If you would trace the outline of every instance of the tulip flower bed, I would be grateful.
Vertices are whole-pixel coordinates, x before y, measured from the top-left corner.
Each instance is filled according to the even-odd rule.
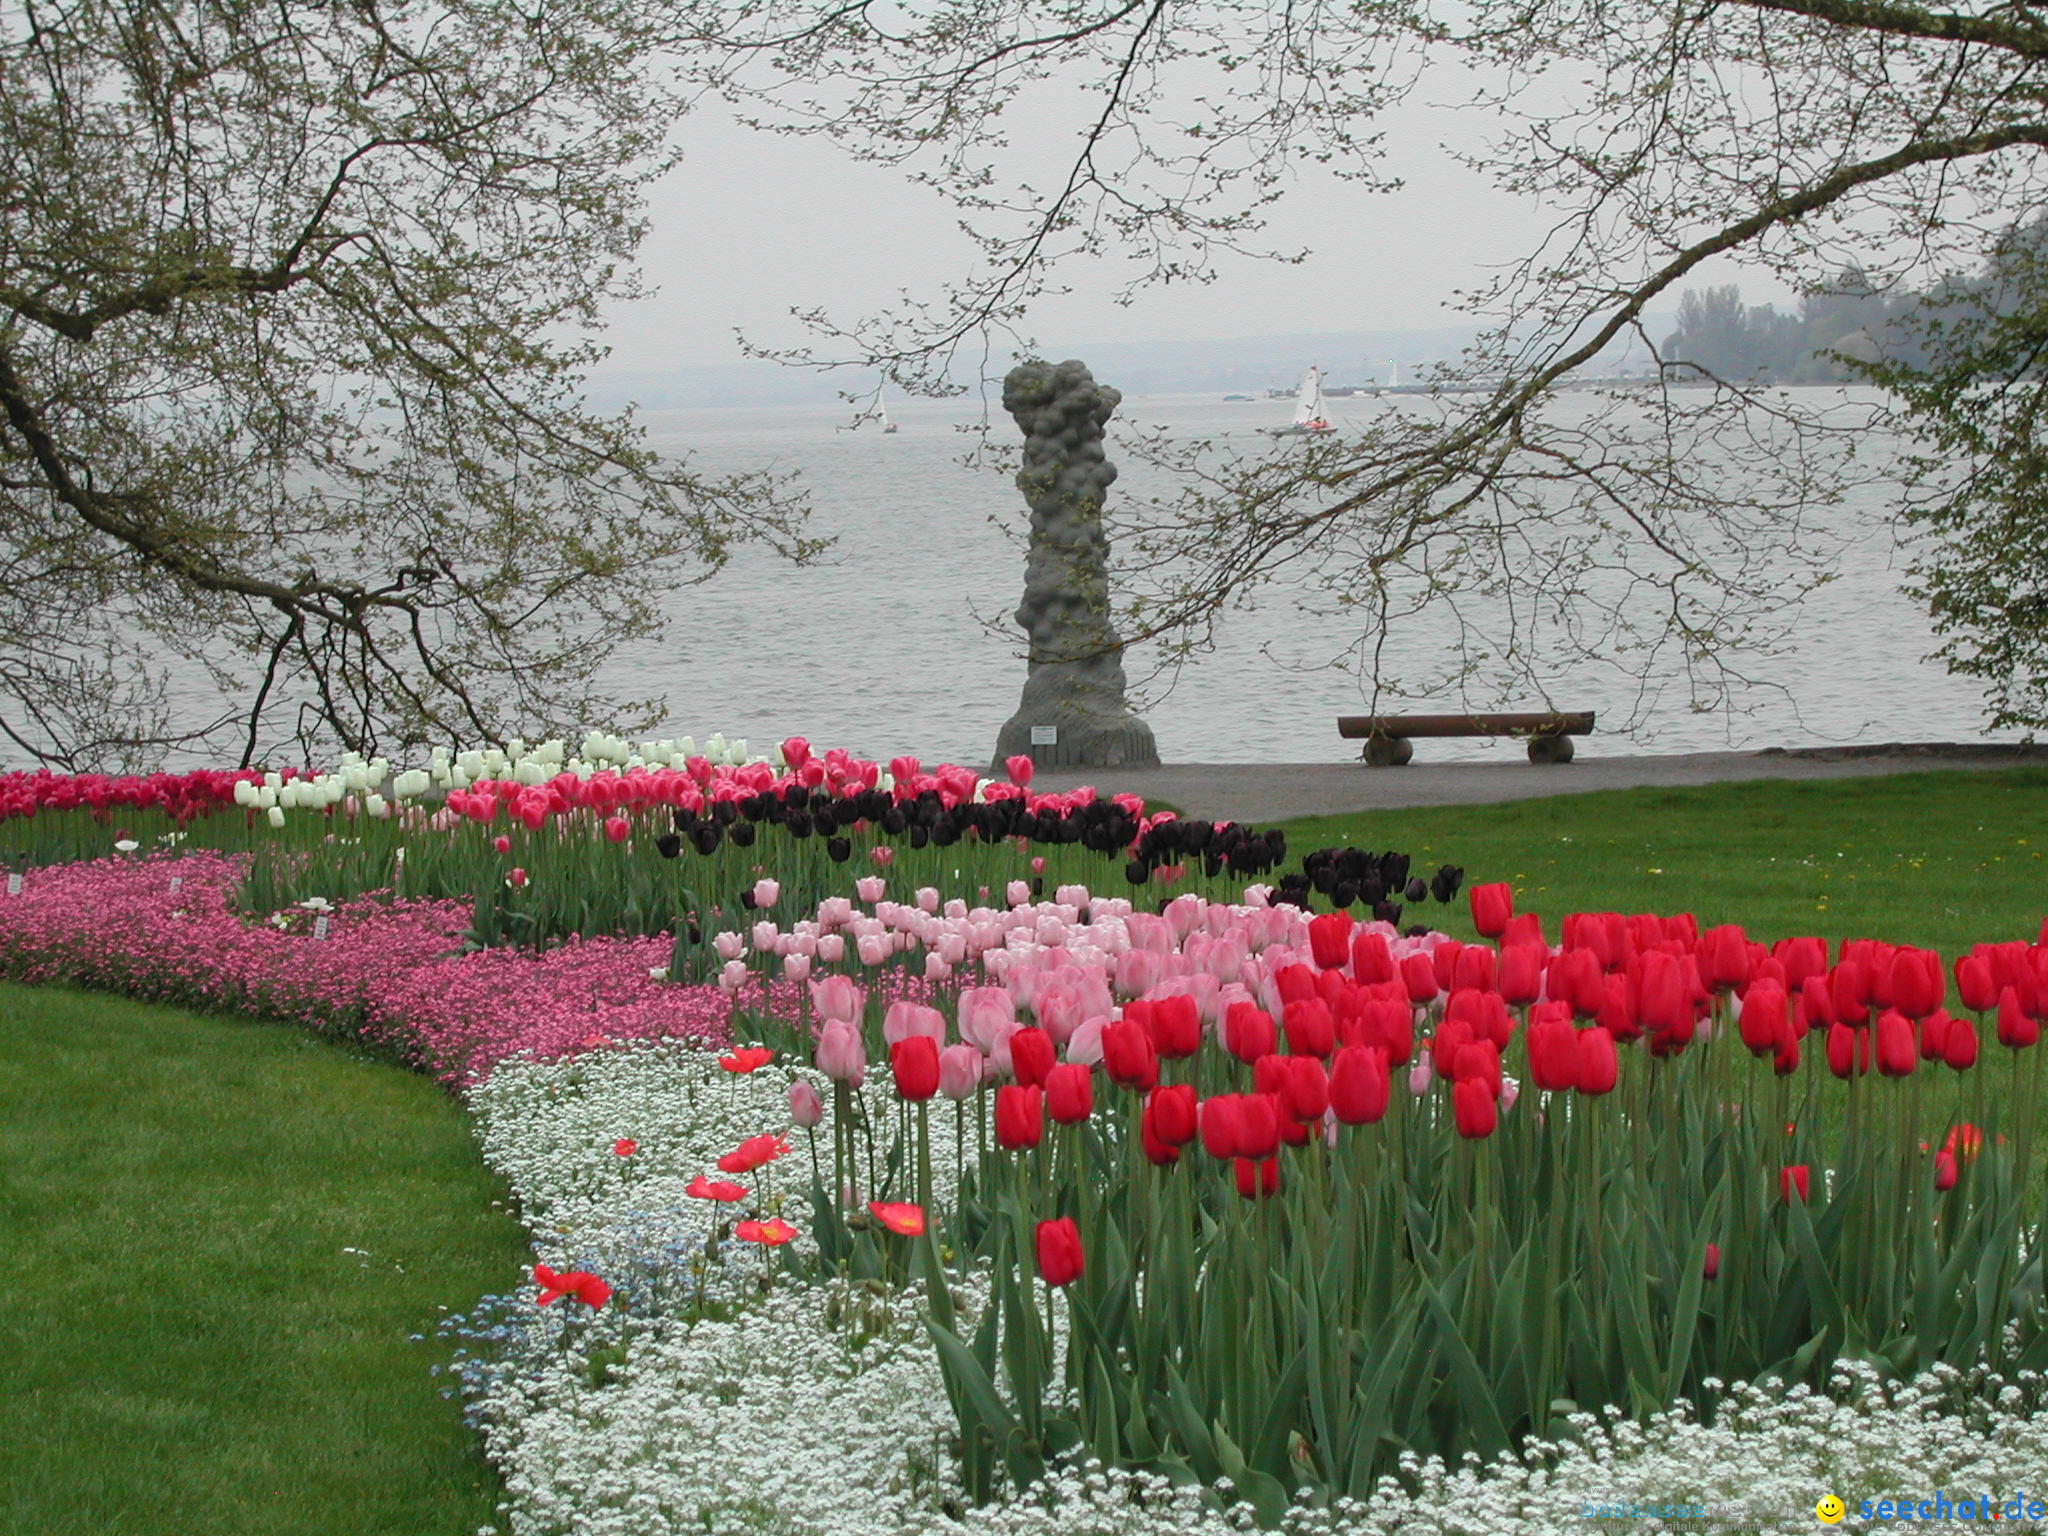
[[[1953,962],[1910,947],[1750,937],[1683,917],[1572,915],[1552,938],[1495,883],[1468,892],[1480,945],[1348,915],[1406,890],[1405,859],[1326,850],[1238,901],[1096,895],[1048,850],[1033,871],[1008,826],[968,831],[989,803],[1038,818],[1028,788],[962,785],[951,865],[773,863],[802,837],[722,871],[749,920],[700,936],[717,987],[667,983],[679,946],[653,935],[464,950],[532,885],[489,863],[489,901],[308,896],[252,924],[243,865],[207,852],[36,869],[0,905],[0,971],[284,1017],[354,1038],[467,1086],[488,1156],[513,1184],[540,1251],[533,1286],[472,1316],[461,1385],[510,1491],[514,1531],[899,1530],[1583,1530],[1582,1500],[1706,1501],[1728,1519],[1787,1523],[1825,1487],[1907,1475],[2048,1485],[2048,1443],[2027,1425],[2048,1359],[2034,1126],[2048,941],[1982,944]],[[341,844],[393,828],[392,855],[299,848],[305,867],[426,868],[419,831],[503,838],[463,809],[325,825]],[[578,804],[519,834],[623,857],[598,806]],[[1741,1464],[1751,1436],[1768,1436],[1776,1481]],[[276,843],[268,865],[280,891],[303,873]],[[1138,847],[1164,827],[1122,807]],[[850,1486],[874,1490],[871,1511],[847,1512]]]
[[[766,759],[748,759],[745,743],[645,743],[637,754],[617,739],[594,734],[572,758],[561,743],[432,757],[430,767],[392,775],[388,763],[349,758],[333,774],[246,771],[119,778],[20,773],[0,776],[0,810],[15,871],[103,855],[109,847],[210,849],[247,855],[240,905],[258,916],[309,900],[349,901],[365,894],[464,902],[471,908],[465,943],[538,947],[596,935],[667,937],[676,979],[703,980],[718,962],[705,940],[748,919],[763,879],[805,907],[847,888],[851,874],[889,872],[899,885],[974,892],[1101,879],[1117,866],[1128,887],[1224,894],[1285,860],[1283,834],[1146,812],[1136,797],[1032,793],[1030,759],[1010,759],[1007,782],[988,782],[969,769],[897,757],[887,766],[789,737]],[[1334,851],[1279,881],[1280,899],[1307,901],[1311,891],[1398,923],[1405,903],[1452,899],[1463,873],[1451,866],[1412,876],[1406,855]]]

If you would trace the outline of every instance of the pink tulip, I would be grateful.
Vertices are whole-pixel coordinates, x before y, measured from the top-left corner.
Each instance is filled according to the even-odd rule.
[[[605,835],[610,842],[617,843],[625,841],[631,830],[630,822],[625,817],[615,816],[606,820],[604,824]]]
[[[755,949],[763,952],[776,950],[779,931],[771,921],[762,920],[755,923],[752,928],[752,942]]]
[[[743,961],[735,960],[726,963],[720,970],[718,981],[720,989],[730,995],[736,992],[746,984],[750,974]]]
[[[511,842],[508,836],[500,834],[492,840],[493,851],[500,855],[509,854],[511,847]]]
[[[887,935],[862,935],[856,942],[856,953],[861,964],[870,967],[879,966],[893,953],[893,945]]]
[[[863,991],[847,976],[834,974],[812,982],[810,988],[813,1006],[823,1019],[854,1024],[859,1018],[865,1002]]]
[[[1006,757],[1004,766],[1011,783],[1019,787],[1029,786],[1035,768],[1032,759],[1027,755],[1021,755]]]
[[[864,1072],[866,1058],[864,1045],[858,1030],[848,1021],[829,1018],[820,1032],[815,1053],[815,1065],[829,1078],[836,1082],[849,1082],[858,1087]]]
[[[1027,905],[1032,899],[1028,883],[1021,880],[1012,880],[1006,887],[1007,904],[1013,908]]]
[[[855,887],[858,898],[871,906],[882,898],[886,887],[884,879],[879,876],[866,876],[856,880]]]
[[[805,738],[793,736],[782,741],[780,749],[785,765],[792,771],[800,771],[811,758],[811,747]]]
[[[924,974],[927,980],[940,981],[950,978],[953,969],[940,953],[927,953],[925,964]]]
[[[1433,1077],[1430,1052],[1421,1051],[1416,1054],[1409,1073],[1408,1084],[1412,1096],[1418,1098],[1424,1097],[1428,1093]]]
[[[891,1046],[914,1036],[923,1036],[942,1044],[947,1033],[944,1015],[936,1008],[905,1000],[898,1000],[888,1005],[883,1022],[884,1039]]]
[[[515,889],[523,888],[528,882],[527,872],[521,867],[514,867],[507,875],[506,882],[509,886]]]
[[[822,1102],[816,1090],[807,1082],[798,1080],[792,1082],[788,1091],[788,1104],[793,1123],[799,1127],[813,1128],[821,1123],[823,1114]]]
[[[731,932],[722,932],[713,937],[713,950],[723,962],[741,959],[746,945],[739,934]]]
[[[811,964],[809,956],[799,953],[791,953],[784,956],[783,961],[784,974],[787,979],[794,982],[802,982],[808,978]]]
[[[940,904],[940,893],[933,887],[923,887],[916,892],[915,900],[918,907],[928,913],[936,913]]]
[[[815,942],[815,952],[818,959],[825,964],[837,964],[844,958],[845,942],[841,935],[833,933],[818,936]]]
[[[992,1049],[997,1036],[1004,1026],[1014,1026],[1016,1019],[1014,1001],[1010,992],[1003,987],[971,987],[961,990],[957,1006],[958,1029],[962,1040],[986,1052]]]
[[[767,909],[773,907],[780,894],[780,883],[773,879],[764,878],[756,881],[751,893],[754,906],[758,909]]]
[[[939,1054],[939,1093],[957,1102],[972,1096],[982,1076],[983,1060],[981,1053],[970,1045],[957,1044],[943,1048]]]

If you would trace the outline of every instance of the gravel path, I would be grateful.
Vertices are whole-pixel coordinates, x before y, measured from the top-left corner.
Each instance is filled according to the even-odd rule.
[[[1398,768],[1372,768],[1358,762],[1257,765],[1178,765],[1147,769],[1044,770],[1034,780],[1034,788],[1059,790],[1092,782],[1102,793],[1132,792],[1176,806],[1186,816],[1263,823],[1310,815],[1341,814],[1390,808],[1491,803],[1552,795],[1649,786],[1684,786],[1757,779],[1818,780],[1948,769],[1984,769],[2048,763],[2048,747],[1937,743],[1622,757],[1579,756],[1571,765],[1531,766],[1516,746],[1505,747],[1500,763],[1427,763],[1419,759],[1430,743],[1420,743],[1417,762]]]

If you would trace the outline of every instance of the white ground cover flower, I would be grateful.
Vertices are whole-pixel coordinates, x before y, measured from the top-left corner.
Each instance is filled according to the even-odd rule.
[[[486,1158],[509,1182],[544,1263],[592,1269],[616,1287],[618,1300],[596,1315],[534,1306],[532,1287],[488,1304],[456,1328],[472,1345],[458,1367],[470,1415],[508,1486],[503,1528],[513,1536],[668,1536],[689,1531],[758,1536],[1218,1536],[1251,1528],[1249,1514],[1144,1474],[1065,1464],[1032,1488],[985,1509],[965,1506],[948,1442],[955,1425],[916,1292],[890,1297],[857,1282],[811,1287],[784,1277],[764,1292],[760,1254],[735,1243],[709,1254],[705,1240],[738,1209],[688,1197],[686,1185],[744,1138],[789,1127],[785,1064],[734,1078],[707,1053],[665,1043],[550,1062],[508,1061],[471,1097]],[[1869,1366],[1843,1364],[1830,1394],[1730,1388],[1708,1426],[1684,1404],[1641,1425],[1615,1414],[1575,1416],[1570,1439],[1488,1465],[1411,1462],[1369,1501],[1290,1512],[1289,1536],[1576,1536],[1592,1531],[1810,1532],[1823,1493],[1848,1502],[1843,1530],[1897,1529],[1858,1514],[1863,1499],[2048,1498],[2048,1422],[2036,1416],[2048,1383],[1941,1368],[1916,1382],[1886,1386]],[[742,1182],[782,1196],[785,1214],[809,1244],[805,1132],[791,1129],[792,1154]],[[950,1199],[953,1113],[941,1100],[932,1105],[935,1176]],[[1698,1505],[1704,1519],[1600,1519],[1602,1505]],[[869,1079],[869,1113],[895,1112],[886,1070]],[[969,1320],[983,1297],[973,1282],[961,1291]]]

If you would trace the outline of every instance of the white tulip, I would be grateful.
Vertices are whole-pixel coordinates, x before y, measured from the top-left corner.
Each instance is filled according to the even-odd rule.
[[[285,824],[285,817],[284,810],[279,806],[273,805],[268,808],[266,815],[269,825],[274,828],[282,828]]]
[[[430,776],[426,771],[414,769],[403,772],[396,776],[392,784],[392,797],[402,800],[414,798],[426,792],[432,783]]]
[[[367,797],[365,804],[365,810],[370,817],[377,819],[383,819],[389,815],[390,809],[388,802],[379,794],[372,792]]]
[[[250,780],[239,780],[235,785],[233,796],[235,804],[241,807],[250,809],[257,808],[259,801],[259,786]]]

